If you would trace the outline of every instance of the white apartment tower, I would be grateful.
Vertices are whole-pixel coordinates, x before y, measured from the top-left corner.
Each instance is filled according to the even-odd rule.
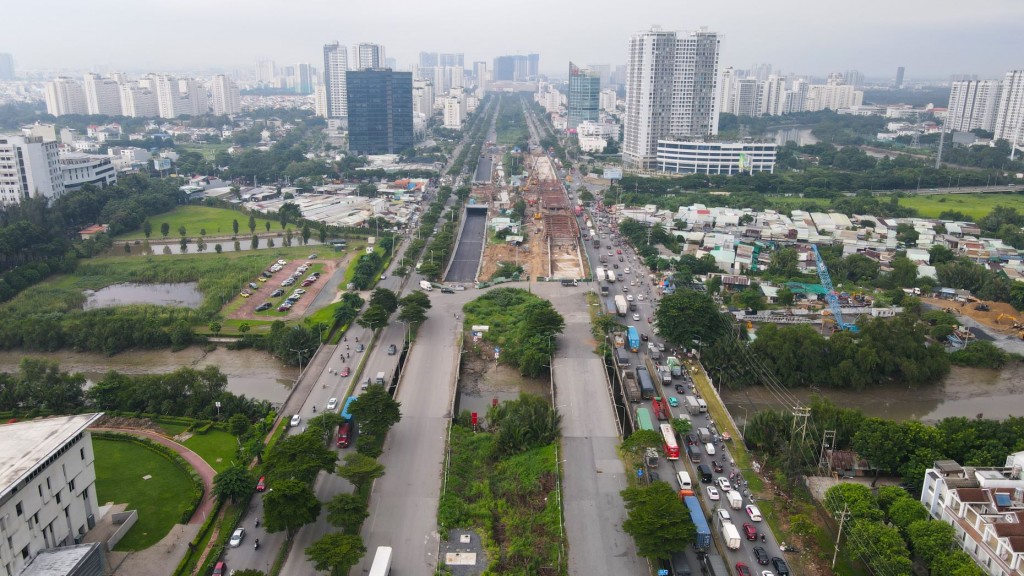
[[[156,94],[146,86],[138,82],[128,82],[120,84],[121,94],[122,115],[129,117],[157,117],[159,110]]]
[[[210,110],[210,105],[208,91],[206,87],[193,78],[182,78],[178,80],[178,89],[180,96],[180,109],[176,110],[179,115],[184,114],[195,116],[208,114]]]
[[[995,80],[973,81],[956,81],[952,82],[945,129],[949,131],[969,132],[976,129],[993,131],[996,123],[996,115],[1003,82]]]
[[[46,141],[41,137],[0,136],[0,204],[5,205],[19,204],[21,200],[38,195],[49,198],[57,198],[65,193],[64,183],[58,156],[58,143],[54,141]]]
[[[386,67],[386,62],[385,49],[383,45],[370,43],[360,43],[354,48],[355,56],[354,60],[355,69],[360,70],[371,68],[375,69]]]
[[[719,43],[718,35],[703,28],[696,32],[668,32],[656,27],[636,34],[630,38],[627,68],[625,134],[623,146],[623,163],[629,169],[653,169],[655,164],[658,140],[668,136],[685,137],[703,137],[717,134],[719,97],[717,89]]]
[[[443,127],[448,129],[461,130],[465,115],[464,97],[451,95],[444,98],[443,113]]]
[[[122,110],[121,101],[121,88],[115,80],[103,77],[97,74],[87,73],[84,78],[84,89],[88,114],[115,116],[121,115]]]
[[[55,116],[74,114],[87,114],[88,110],[84,91],[78,82],[68,77],[60,77],[46,84],[45,99],[48,113]]]
[[[1015,70],[1006,73],[1002,85],[994,131],[994,138],[1008,140],[1015,146],[1024,145],[1024,70]]]
[[[347,48],[335,42],[324,46],[324,83],[326,90],[326,105],[328,118],[340,118],[347,117],[347,104],[346,73],[348,69]]]
[[[223,115],[238,114],[241,110],[239,90],[237,85],[229,78],[222,74],[214,76],[211,83],[212,101],[213,114],[218,115]]]

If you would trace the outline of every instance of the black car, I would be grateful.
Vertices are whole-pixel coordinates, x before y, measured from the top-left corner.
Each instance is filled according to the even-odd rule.
[[[450,288],[441,288],[440,291],[443,294],[454,294],[454,290]]]
[[[697,441],[696,437],[692,434],[687,434],[686,437],[686,441],[687,445],[694,445],[698,442]]]
[[[282,289],[278,289],[274,291],[273,291],[270,296],[273,297],[279,297],[283,295],[284,291]]]
[[[268,271],[263,271],[261,274],[262,277],[266,278],[270,278],[272,275],[273,274]]]
[[[273,305],[269,302],[265,302],[257,307],[255,310],[258,312],[264,311],[270,309]]]
[[[645,341],[649,341],[649,337],[647,334],[643,333],[641,333],[641,340],[647,342]]]
[[[777,576],[789,576],[790,572],[787,564],[783,558],[779,557],[773,557],[771,561],[774,568]]]
[[[721,463],[720,462],[716,460],[712,460],[711,463],[713,469],[716,473],[720,473],[723,472],[723,467]]]
[[[391,344],[388,346],[387,353],[389,355],[395,355],[397,351],[397,348],[395,344]]]
[[[769,565],[769,557],[764,547],[758,546],[754,546],[753,551],[754,555],[757,561],[761,565]]]
[[[675,384],[675,388],[676,392],[680,394],[684,394],[686,393],[686,389],[684,385],[682,384]]]

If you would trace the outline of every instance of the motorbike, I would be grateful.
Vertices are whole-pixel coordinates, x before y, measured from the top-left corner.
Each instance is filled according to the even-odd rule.
[[[763,533],[761,536],[761,540],[763,544],[764,543],[766,542],[766,537]]]
[[[258,527],[259,525],[259,520],[258,516],[255,520],[255,527]]]
[[[259,548],[259,539],[257,538],[254,542],[254,550],[258,550]]]

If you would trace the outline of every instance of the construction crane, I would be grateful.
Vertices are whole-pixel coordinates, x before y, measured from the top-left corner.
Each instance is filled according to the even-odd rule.
[[[845,322],[843,318],[841,309],[838,297],[833,287],[831,279],[823,259],[816,245],[812,244],[811,247],[815,256],[817,272],[825,292],[826,300],[832,313],[833,318],[840,329],[852,332],[858,332],[859,328],[854,324]]]

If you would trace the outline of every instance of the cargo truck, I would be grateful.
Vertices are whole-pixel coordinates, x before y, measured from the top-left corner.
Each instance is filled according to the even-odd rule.
[[[609,283],[614,283],[616,280],[616,275],[613,270],[608,270],[606,271],[607,275],[607,279]]]
[[[605,281],[606,277],[605,267],[597,267],[595,270],[595,281],[600,282]]]
[[[705,413],[708,411],[708,407],[706,401],[703,399],[697,399],[698,406],[699,410],[701,413]]]
[[[622,381],[626,398],[629,402],[634,403],[641,401],[641,395],[640,390],[634,377],[634,373],[631,370],[627,369],[623,370]]]
[[[739,533],[735,526],[730,522],[722,523],[721,530],[721,534],[727,547],[732,550],[736,550],[740,548],[741,540]]]
[[[622,349],[616,349],[616,358],[620,366],[629,366],[631,362],[629,355]]]
[[[663,401],[661,397],[655,397],[652,401],[652,408],[658,421],[665,421],[669,420],[669,414],[667,401]]]
[[[671,384],[672,376],[671,378],[671,373],[667,366],[659,365],[658,368],[658,372],[661,378],[662,384],[667,386]]]
[[[681,366],[677,358],[671,356],[666,359],[666,361],[673,377],[677,377],[681,376]]]
[[[695,397],[687,395],[684,402],[688,413],[692,415],[696,415],[699,414],[699,405],[698,405]]]
[[[600,287],[600,292],[601,296],[608,296],[609,294],[609,288],[607,285],[603,284]]]
[[[741,495],[737,490],[731,490],[726,493],[727,500],[731,508],[738,510],[743,507],[743,500]]]
[[[689,510],[690,516],[696,530],[696,537],[693,543],[693,547],[698,551],[706,551],[711,545],[712,538],[710,529],[703,510],[697,498],[693,496],[686,496],[683,501]]]
[[[637,367],[636,370],[637,381],[639,382],[642,399],[651,399],[655,394],[655,390],[647,369],[642,367]]]
[[[711,442],[713,438],[710,431],[708,427],[701,427],[697,429],[697,433],[699,440],[703,443]]]
[[[633,352],[638,352],[640,345],[640,339],[639,334],[637,330],[634,326],[627,326],[627,338],[629,349]]]
[[[619,294],[614,297],[615,306],[617,315],[621,317],[625,317],[627,313],[627,302],[625,298],[622,294]]]

